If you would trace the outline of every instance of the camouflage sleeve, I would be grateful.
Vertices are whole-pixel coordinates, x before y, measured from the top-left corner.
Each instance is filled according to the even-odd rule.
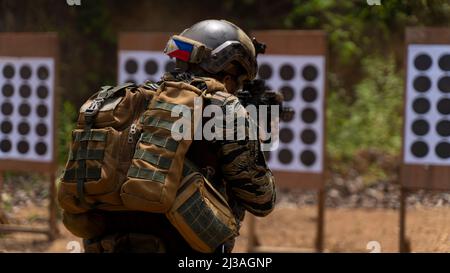
[[[262,152],[259,140],[250,140],[246,138],[242,140],[224,140],[219,142],[219,162],[221,166],[222,174],[232,195],[232,197],[251,213],[257,216],[266,216],[273,210],[276,197],[274,178],[271,171],[268,167]],[[234,120],[241,118],[245,119],[245,132],[248,137],[249,125],[252,121],[244,107],[238,101],[234,95],[232,100],[227,100],[228,107],[232,107],[233,111],[238,118]],[[235,137],[236,137],[237,126],[235,121],[233,128]]]

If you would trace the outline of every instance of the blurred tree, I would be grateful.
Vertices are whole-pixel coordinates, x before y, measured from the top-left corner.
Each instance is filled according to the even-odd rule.
[[[285,26],[289,28],[323,29],[329,34],[330,52],[331,87],[345,87],[345,95],[353,102],[355,98],[354,88],[356,83],[362,80],[365,76],[360,68],[364,59],[375,54],[386,57],[394,54],[396,70],[401,70],[403,62],[403,47],[404,31],[407,26],[450,26],[450,2],[446,0],[426,0],[418,1],[382,0],[380,6],[369,6],[365,0],[342,1],[322,0],[313,0],[307,1],[293,0],[294,7],[284,21]]]
[[[292,0],[293,8],[284,21],[286,28],[324,29],[328,34],[330,46],[329,61],[330,72],[328,78],[329,90],[327,108],[328,125],[327,129],[328,137],[327,150],[333,163],[356,164],[362,159],[354,156],[368,150],[380,154],[399,155],[401,150],[402,114],[404,83],[403,85],[404,35],[405,28],[409,26],[433,26],[448,27],[450,23],[450,2],[445,0],[424,0],[418,1],[382,0],[380,6],[369,6],[365,0],[354,1],[310,0],[311,1]]]

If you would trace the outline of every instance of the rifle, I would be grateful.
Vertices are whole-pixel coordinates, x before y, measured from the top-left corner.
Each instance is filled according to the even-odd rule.
[[[279,117],[283,120],[291,120],[294,112],[291,108],[287,107],[283,107],[282,103],[284,98],[280,92],[275,91],[267,90],[266,86],[265,81],[260,79],[255,79],[257,80],[244,81],[242,89],[237,91],[236,95],[244,107],[248,106],[250,104],[254,104],[258,110],[260,105],[267,105],[270,113],[267,117],[271,117],[272,105],[279,105]],[[259,42],[253,36],[252,41],[255,48],[256,57],[260,54],[264,54],[267,48],[266,44]],[[267,120],[266,124],[270,124],[270,120]],[[268,132],[271,132],[271,128],[269,128]]]
[[[255,105],[259,112],[259,105],[267,105],[269,113],[267,115],[267,119],[266,124],[272,125],[270,122],[271,112],[275,109],[271,106],[278,106],[279,116],[281,120],[291,120],[292,116],[294,112],[292,108],[283,106],[283,98],[282,94],[276,91],[268,90],[266,87],[265,81],[260,79],[255,79],[257,80],[244,81],[242,89],[238,90],[236,94],[241,104],[245,107],[249,105]],[[272,130],[270,125],[267,131],[269,134]],[[258,118],[260,114],[258,111]]]

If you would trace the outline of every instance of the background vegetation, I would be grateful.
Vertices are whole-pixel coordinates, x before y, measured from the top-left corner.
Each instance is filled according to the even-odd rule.
[[[259,29],[321,29],[327,32],[329,40],[329,51],[327,148],[331,171],[345,176],[353,174],[364,175],[367,182],[379,179],[392,179],[398,164],[401,141],[404,42],[404,29],[409,26],[450,26],[450,2],[442,0],[419,0],[415,1],[381,0],[381,6],[369,6],[365,0],[349,0],[345,1],[319,0],[304,1],[298,0],[231,0],[213,1],[209,0],[181,1],[172,0],[96,1],[81,0],[81,6],[69,7],[65,1],[47,0],[0,0],[0,31],[56,31],[60,36],[61,60],[60,68],[62,100],[59,117],[62,125],[60,133],[60,161],[64,163],[68,139],[77,109],[88,95],[104,84],[114,84],[116,80],[116,66],[117,34],[121,31],[169,31],[178,32],[198,21],[209,18],[223,18],[234,22],[246,30]]]

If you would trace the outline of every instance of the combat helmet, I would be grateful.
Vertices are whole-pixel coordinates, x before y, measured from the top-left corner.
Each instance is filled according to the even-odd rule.
[[[256,58],[258,53],[263,53],[266,45],[257,42],[255,38],[251,39],[244,31],[232,23],[225,20],[205,20],[195,24],[189,28],[184,30],[181,34],[172,36],[169,40],[164,51],[168,55],[177,59],[177,63],[180,61],[187,63],[197,64],[204,70],[212,74],[216,74],[225,71],[234,65],[239,63],[243,73],[241,74],[242,80],[251,80],[255,78],[257,70],[257,63]]]

